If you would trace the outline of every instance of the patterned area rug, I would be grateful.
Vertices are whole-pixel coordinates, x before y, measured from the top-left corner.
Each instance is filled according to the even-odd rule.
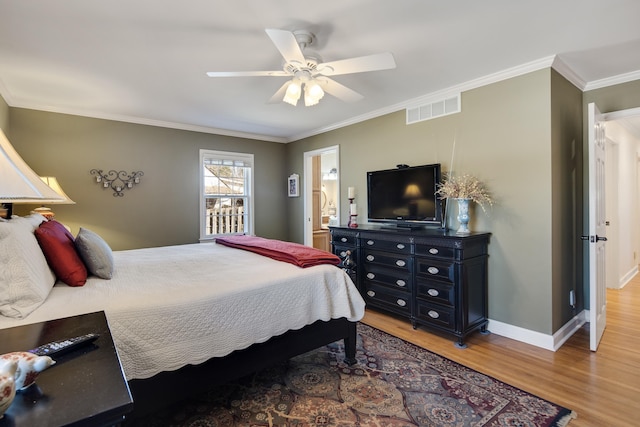
[[[228,385],[218,387],[205,394],[135,423],[140,426],[166,426],[195,427],[242,426],[247,427],[270,426],[322,427],[333,426],[348,427],[463,426],[564,426],[576,415],[572,411],[537,397],[368,326],[358,324],[358,364],[350,367],[345,364],[342,343],[338,342],[295,358],[284,364],[261,372]]]

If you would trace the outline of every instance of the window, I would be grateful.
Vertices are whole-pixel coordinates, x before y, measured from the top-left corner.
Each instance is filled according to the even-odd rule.
[[[248,154],[206,150],[200,150],[201,180],[200,178],[201,198],[200,214],[201,218],[200,240],[211,239],[217,235],[251,233],[253,228],[253,180],[252,176],[253,154]]]

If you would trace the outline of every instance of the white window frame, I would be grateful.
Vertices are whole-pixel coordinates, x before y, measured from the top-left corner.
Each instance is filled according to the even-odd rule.
[[[205,159],[230,160],[241,160],[250,167],[250,171],[246,188],[247,205],[248,209],[247,221],[244,224],[244,234],[253,234],[254,226],[254,165],[254,154],[221,151],[204,149],[200,149],[198,172],[199,170],[200,209],[200,213],[199,217],[200,221],[200,241],[212,241],[217,235],[206,235],[206,208],[205,185],[204,163]]]

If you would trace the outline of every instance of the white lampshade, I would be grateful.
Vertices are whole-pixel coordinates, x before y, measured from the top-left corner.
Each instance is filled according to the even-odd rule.
[[[7,203],[9,215],[11,211],[11,204],[16,203],[67,203],[68,197],[62,196],[55,191],[44,182],[26,163],[19,155],[12,146],[2,130],[0,128],[0,203]]]
[[[52,202],[45,202],[49,204],[51,203],[64,204],[75,204],[75,202],[64,192],[59,183],[55,177],[46,177],[41,176],[40,179],[44,182],[51,188],[60,196],[65,199],[62,201],[56,202],[50,201]]]

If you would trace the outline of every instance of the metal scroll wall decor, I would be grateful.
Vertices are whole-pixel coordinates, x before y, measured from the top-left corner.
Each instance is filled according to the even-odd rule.
[[[122,171],[111,170],[105,173],[103,170],[93,169],[89,172],[95,176],[95,181],[101,184],[103,189],[112,188],[114,197],[124,197],[124,191],[132,188],[136,185],[140,183],[140,178],[145,174],[141,171],[136,171],[129,173]]]

